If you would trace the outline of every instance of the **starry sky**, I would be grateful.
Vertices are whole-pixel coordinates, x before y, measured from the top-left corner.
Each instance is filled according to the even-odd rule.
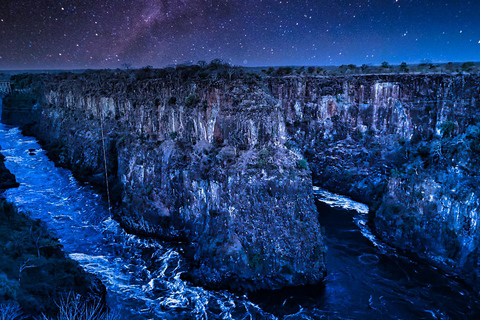
[[[65,1],[41,0],[0,0],[0,69],[53,69],[118,68],[127,63],[135,67],[151,66],[160,67],[174,64],[219,58],[236,65],[250,66],[376,64],[386,61],[392,64],[425,62],[480,61],[480,0],[107,0]]]

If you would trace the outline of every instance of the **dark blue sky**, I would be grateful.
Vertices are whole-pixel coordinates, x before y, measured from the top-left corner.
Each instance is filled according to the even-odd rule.
[[[66,1],[36,0],[19,1],[2,0],[0,4],[0,69],[61,68],[118,68],[125,62],[137,67],[149,65],[159,67],[176,63],[221,58],[234,64],[250,66],[301,65],[380,64],[383,60],[393,64],[402,62],[413,63],[417,62],[480,61],[480,0],[329,0],[176,0],[108,0]]]

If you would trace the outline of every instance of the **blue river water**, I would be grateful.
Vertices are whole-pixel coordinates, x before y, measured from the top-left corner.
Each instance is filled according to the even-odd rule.
[[[35,138],[23,136],[18,128],[0,124],[0,150],[6,157],[6,165],[16,177],[21,187],[8,190],[5,194],[6,198],[35,219],[41,219],[60,240],[66,252],[86,270],[97,275],[107,287],[109,305],[127,319],[374,319],[479,319],[480,302],[472,291],[430,266],[397,254],[395,250],[376,240],[365,224],[365,206],[336,195],[317,189],[319,218],[324,229],[327,247],[328,275],[323,285],[241,295],[223,291],[213,291],[194,286],[180,277],[187,267],[178,247],[152,239],[140,237],[126,233],[110,215],[107,204],[93,188],[77,181],[69,170],[56,167],[48,158]]]

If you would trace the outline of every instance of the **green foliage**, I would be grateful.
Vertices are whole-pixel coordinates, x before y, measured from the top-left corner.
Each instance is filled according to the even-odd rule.
[[[191,94],[186,98],[185,103],[185,104],[187,107],[191,107],[197,104],[199,101],[196,96],[195,94]]]
[[[400,177],[401,175],[401,173],[398,168],[393,168],[390,173],[390,176],[393,178]]]
[[[461,65],[461,67],[462,71],[467,72],[468,72],[472,71],[475,65],[473,62],[466,62]]]
[[[302,170],[307,170],[308,168],[308,163],[306,159],[300,159],[298,160],[297,161],[297,168],[301,169]]]
[[[480,128],[477,124],[477,126],[471,126],[467,128],[467,131],[466,136],[469,141],[469,146],[471,151],[477,154],[480,154]]]
[[[273,75],[275,71],[276,70],[272,67],[269,67],[267,71],[266,70],[266,74],[271,75]]]
[[[178,134],[176,131],[174,131],[170,133],[169,136],[171,140],[175,140],[177,138]]]
[[[450,121],[446,121],[440,124],[440,131],[442,135],[443,138],[450,138],[452,137],[454,133],[456,128],[456,124],[454,122]]]
[[[419,71],[427,71],[432,70],[436,67],[430,62],[422,62],[424,63],[420,63],[418,66]]]
[[[276,70],[275,75],[278,76],[282,76],[289,75],[293,73],[293,67],[280,67]]]
[[[198,66],[203,69],[207,67],[207,62],[203,60],[199,60],[197,63]]]
[[[348,64],[350,65],[341,65],[339,68],[340,72],[343,73],[352,73],[356,71],[357,69],[356,65],[352,64]]]
[[[410,72],[409,71],[409,69],[406,62],[402,62],[400,65],[400,71],[406,73]]]
[[[262,254],[253,253],[248,256],[249,259],[248,260],[249,266],[257,272],[259,272],[263,270],[264,266],[264,258]]]
[[[17,293],[20,289],[20,285],[18,281],[9,279],[7,275],[4,273],[0,273],[0,300],[8,300],[12,299],[13,300],[17,298]]]
[[[222,60],[222,59],[217,58],[215,59],[214,59],[210,62],[209,67],[210,68],[214,70],[218,69],[227,68],[225,67],[230,67],[230,65],[229,63]]]

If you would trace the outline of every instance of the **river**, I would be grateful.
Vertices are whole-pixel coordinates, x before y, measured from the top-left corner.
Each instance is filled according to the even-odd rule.
[[[23,211],[29,212],[33,219],[41,219],[60,240],[66,252],[88,271],[97,275],[107,287],[109,305],[129,320],[154,319],[390,319],[480,319],[480,302],[469,289],[430,266],[399,254],[393,249],[375,239],[365,224],[365,206],[319,189],[315,190],[320,221],[325,230],[325,241],[328,247],[327,258],[328,275],[323,285],[295,288],[244,295],[221,291],[212,291],[194,286],[180,277],[187,267],[178,247],[149,238],[144,238],[126,233],[110,215],[107,204],[90,185],[76,181],[69,169],[57,168],[34,138],[23,136],[18,128],[0,124],[0,144],[6,159],[5,164],[16,177],[21,187],[5,191],[5,197]]]

